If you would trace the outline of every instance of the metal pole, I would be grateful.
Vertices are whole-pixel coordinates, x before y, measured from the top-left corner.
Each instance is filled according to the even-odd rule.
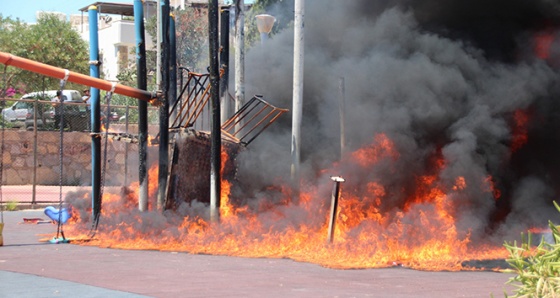
[[[244,19],[244,0],[235,0],[235,40],[234,42],[236,50],[235,53],[235,108],[234,112],[239,111],[245,102],[245,77],[244,73],[245,63]]]
[[[157,208],[162,209],[165,201],[167,186],[169,152],[169,97],[170,75],[170,56],[169,41],[170,32],[169,28],[170,20],[170,11],[169,0],[164,0],[161,7],[162,11],[162,50],[162,89],[164,96],[164,101],[160,108],[159,121],[160,125],[159,142],[159,159],[158,182],[158,187]]]
[[[228,91],[229,83],[229,58],[230,50],[229,52],[230,22],[230,14],[229,7],[222,7],[221,13],[220,34],[220,67],[224,70],[220,80],[220,85],[221,109],[221,123],[225,123],[228,119],[231,114],[230,102],[229,97]]]
[[[293,79],[293,93],[292,126],[291,155],[292,159],[291,170],[291,176],[294,191],[293,198],[294,205],[299,203],[300,177],[300,153],[301,131],[303,96],[303,84],[304,46],[304,0],[295,0],[294,42],[294,56]]]
[[[264,32],[262,32],[260,33],[261,45],[264,45],[266,41],[267,41],[269,36],[268,37],[268,33]]]
[[[32,208],[34,209],[35,208],[36,200],[36,194],[37,174],[38,154],[37,149],[38,151],[38,138],[37,140],[38,135],[37,128],[37,116],[39,116],[38,107],[38,98],[36,97],[34,101],[34,116],[33,123],[34,121],[33,137],[34,141],[33,148],[34,146],[33,157],[33,164],[32,183],[33,181],[32,190]],[[43,125],[45,125],[45,122],[43,122]],[[44,76],[43,78],[43,83],[44,81]]]
[[[174,106],[177,100],[177,62],[176,39],[176,35],[175,18],[173,14],[171,14],[169,20],[170,21],[169,26],[169,59],[170,63],[169,78],[170,81],[169,86],[169,94],[168,99],[169,97],[170,106]]]
[[[96,226],[99,220],[101,209],[101,204],[102,200],[101,195],[101,140],[98,134],[100,131],[100,93],[98,88],[91,88],[90,92],[91,96],[91,109],[90,113],[91,129],[92,134],[91,138],[92,150],[92,190],[91,194],[92,202],[92,216],[94,225]],[[96,6],[90,6],[88,10],[90,39],[90,76],[94,78],[99,78],[99,60],[98,37],[98,12]]]
[[[168,100],[168,109],[167,107],[168,115],[167,122],[169,128],[169,122],[174,122],[177,116],[177,109],[171,116],[169,113],[169,106],[174,106],[177,100],[177,66],[175,20],[174,15],[170,13],[169,22],[169,80],[168,87],[169,85]],[[166,182],[163,200],[159,206],[164,210],[169,194],[169,190],[171,177],[170,177],[173,166],[168,166],[168,171],[166,177]],[[167,158],[168,162],[170,160],[169,155],[170,148],[168,143],[167,150],[168,154]],[[175,158],[176,154],[175,147],[173,147],[173,154],[171,157],[171,159]],[[176,146],[175,142],[170,146]],[[172,121],[170,121],[170,117],[173,117]]]
[[[345,81],[344,77],[341,77],[339,83],[340,97],[339,102],[339,106],[340,128],[340,158],[342,159],[345,153],[345,143],[346,145],[345,136]]]
[[[331,177],[331,180],[335,181],[331,198],[331,204],[329,221],[328,236],[328,242],[332,244],[334,236],[334,232],[336,225],[336,218],[338,206],[338,202],[340,193],[340,183],[345,181],[342,177],[334,176],[335,177]]]
[[[138,100],[139,125],[138,129],[139,133],[139,205],[138,207],[140,211],[148,211],[148,187],[149,183],[147,167],[148,151],[148,145],[147,144],[148,136],[147,101]],[[147,90],[147,73],[146,60],[145,37],[144,17],[142,0],[134,0],[134,17],[135,25],[136,47],[137,83],[137,87],[143,90]],[[127,117],[126,122],[128,127],[128,105],[127,108]]]
[[[128,186],[128,163],[129,157],[128,159],[129,147],[129,142],[125,142],[125,149],[124,158],[125,162],[124,167],[124,180],[123,184]],[[125,111],[125,120],[126,118],[125,127],[125,133],[128,134],[129,132],[129,124],[128,120],[129,110],[129,104],[127,103]]]
[[[158,93],[142,90],[119,84],[115,84],[111,82],[100,79],[98,77],[90,76],[70,71],[65,69],[49,65],[28,59],[19,57],[5,52],[0,52],[0,63],[48,76],[60,79],[65,78],[68,71],[67,81],[91,87],[98,89],[109,91],[114,88],[113,92],[119,94],[135,98],[146,101],[150,101],[160,96]],[[98,65],[94,65],[97,67],[97,73],[99,73]],[[93,101],[93,90],[92,93],[91,91]],[[91,64],[90,66],[90,74],[91,72]],[[91,51],[91,44],[90,46],[90,53]],[[97,36],[97,32],[95,31],[96,36]],[[92,34],[90,30],[90,35]]]
[[[219,74],[219,64],[218,53],[219,49],[218,28],[219,13],[218,12],[218,0],[209,0],[209,11],[208,15],[209,33],[210,76],[211,106],[212,111],[211,126],[211,145],[210,194],[210,217],[212,222],[219,221],[220,196],[221,188],[221,177],[220,173],[221,163],[221,149],[220,98],[219,93],[220,89]]]
[[[157,0],[156,15],[157,24],[156,25],[156,61],[156,84],[160,90],[162,89],[160,85],[162,80],[161,75],[161,53],[162,47],[161,49],[162,35],[162,29],[161,25],[162,23],[161,18],[162,20],[161,1],[163,0]]]

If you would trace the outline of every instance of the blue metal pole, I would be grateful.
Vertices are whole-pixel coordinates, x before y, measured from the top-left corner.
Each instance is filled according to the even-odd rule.
[[[99,89],[91,87],[90,92],[91,96],[90,100],[91,104],[91,109],[90,116],[92,136],[92,196],[92,208],[93,228],[96,228],[98,223],[101,210],[101,163],[101,141],[97,134],[100,132],[100,94]],[[99,67],[98,22],[98,14],[97,7],[92,5],[88,9],[89,26],[90,36],[90,76],[96,78],[100,77]]]
[[[139,211],[148,211],[148,185],[149,181],[147,168],[148,148],[147,140],[148,132],[148,116],[147,109],[148,105],[146,101],[138,100],[139,120],[139,194]],[[144,90],[147,90],[147,73],[146,60],[145,37],[144,16],[142,0],[134,0],[134,7],[135,32],[137,47],[136,45],[137,83],[137,88]]]

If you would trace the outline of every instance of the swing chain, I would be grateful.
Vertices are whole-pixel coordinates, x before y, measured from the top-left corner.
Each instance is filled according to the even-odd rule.
[[[111,112],[110,107],[110,102],[115,89],[117,84],[113,82],[112,87],[110,91],[106,93],[105,98],[107,105],[107,114],[105,117],[105,136],[104,141],[103,158],[100,181],[100,190],[99,195],[101,199],[103,196],[105,181],[106,170],[107,158],[108,136],[110,119],[109,116]],[[97,228],[99,217],[93,220],[95,221],[93,230]],[[93,235],[96,233],[93,231]]]
[[[64,99],[62,93],[64,89],[70,73],[69,70],[65,69],[65,74],[64,78],[60,82],[60,88],[59,90],[61,95],[59,104],[60,120],[59,127],[60,125],[60,133],[59,156],[60,171],[59,176],[59,214],[56,239],[60,238],[59,237],[59,233],[63,237],[61,238],[65,239],[64,234],[62,228],[61,220],[62,212],[62,204],[63,206],[62,198],[63,186],[62,188],[63,180],[63,156],[64,154],[63,149],[64,145],[63,141],[64,131],[64,109],[63,105]]]

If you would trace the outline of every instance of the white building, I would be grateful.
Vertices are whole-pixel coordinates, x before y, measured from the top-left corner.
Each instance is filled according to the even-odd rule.
[[[89,42],[90,36],[88,10],[91,5],[97,7],[98,17],[98,43],[101,63],[101,71],[105,79],[111,81],[117,81],[117,76],[122,70],[135,62],[136,41],[133,14],[133,3],[95,2],[81,9],[82,13],[70,16],[70,21],[72,25],[81,35],[83,39]],[[144,0],[144,16],[146,19],[155,15],[157,4],[156,0]],[[146,31],[145,36],[146,50],[151,50],[155,47],[152,42],[152,38]]]
[[[89,25],[88,10],[90,6],[96,6],[98,13],[98,41],[101,64],[101,70],[104,79],[111,81],[117,81],[117,76],[123,68],[135,63],[136,38],[133,17],[133,3],[129,0],[129,3],[99,2],[92,2],[91,4],[80,9],[81,13],[71,15],[70,20],[72,27],[80,33],[83,39],[89,43],[90,36]],[[183,9],[190,6],[199,7],[207,7],[209,0],[170,0],[170,6],[177,9]],[[157,13],[158,0],[144,0],[144,17],[147,19],[156,15]],[[155,45],[152,41],[152,38],[146,31],[145,36],[146,50],[155,50]],[[218,0],[219,5],[230,4],[233,0]],[[58,16],[65,19],[66,15],[56,12],[37,12],[40,13],[54,13]]]

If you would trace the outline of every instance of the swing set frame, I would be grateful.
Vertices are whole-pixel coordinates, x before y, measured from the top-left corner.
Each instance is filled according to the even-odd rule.
[[[66,83],[71,82],[107,91],[105,100],[109,103],[113,93],[135,98],[148,102],[155,106],[162,105],[162,96],[161,92],[151,92],[107,81],[71,71],[13,55],[5,52],[0,52],[0,63],[5,65],[5,67],[11,66],[47,76],[60,79],[60,92],[64,89]],[[62,193],[62,181],[63,165],[62,161],[63,153],[63,115],[61,115],[59,156],[60,154],[59,203],[57,226],[57,233],[55,237],[48,242],[54,243],[67,243],[68,241],[64,235],[62,227],[61,218],[63,210]],[[2,231],[4,225],[3,214],[4,207],[1,188],[2,182],[3,162],[0,160],[0,246],[3,244]],[[4,123],[3,120],[1,125],[0,156],[3,156],[4,142]],[[92,225],[91,238],[95,233],[98,219],[94,219]],[[107,146],[107,135],[105,135],[105,151]],[[59,103],[62,107],[63,102]],[[102,182],[101,188],[104,186]]]

